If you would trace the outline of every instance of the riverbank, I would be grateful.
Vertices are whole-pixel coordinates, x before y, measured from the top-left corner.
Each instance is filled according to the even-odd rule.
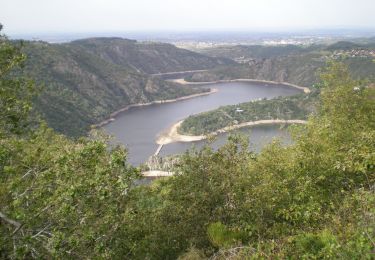
[[[182,120],[176,123],[169,128],[163,133],[159,135],[156,141],[157,144],[161,145],[161,144],[165,145],[170,143],[179,142],[190,142],[203,140],[212,135],[216,135],[240,128],[259,125],[286,124],[305,124],[308,122],[304,120],[290,120],[274,119],[272,120],[262,120],[246,122],[230,126],[225,127],[207,135],[192,136],[188,135],[183,135],[178,133],[178,129],[184,120]]]
[[[156,143],[160,145],[163,144],[163,145],[175,142],[190,142],[202,140],[206,138],[206,136],[200,135],[202,136],[197,136],[183,135],[178,133],[178,129],[182,123],[184,121],[182,120],[173,125],[164,132],[159,135],[156,141]]]
[[[110,114],[109,118],[99,123],[91,126],[94,128],[99,128],[104,126],[115,120],[115,117],[119,114],[128,110],[135,107],[149,106],[150,105],[168,103],[175,102],[188,99],[197,97],[211,94],[217,92],[218,90],[214,88],[211,88],[210,91],[201,93],[194,94],[177,98],[176,99],[160,100],[144,103],[138,103],[129,105],[122,108]],[[242,79],[222,80],[207,82],[189,82],[182,78],[180,79],[174,79],[169,81],[180,84],[185,85],[208,85],[221,83],[232,82],[247,82],[268,84],[277,85],[284,85],[288,86],[304,91],[304,93],[309,93],[311,92],[309,88],[300,86],[293,84],[285,82],[279,82],[262,80],[252,79]],[[186,137],[185,139],[190,139]],[[172,72],[175,73],[177,72]]]
[[[202,96],[209,95],[217,92],[219,90],[215,88],[211,88],[210,91],[206,92],[189,95],[187,96],[183,96],[175,99],[161,100],[154,101],[145,103],[138,103],[129,105],[118,110],[110,114],[109,118],[97,124],[93,125],[92,124],[92,128],[99,128],[115,120],[115,117],[119,114],[128,110],[132,108],[139,107],[148,106],[156,104],[160,104],[169,103],[180,101],[197,97]]]
[[[189,82],[182,78],[180,79],[169,80],[169,81],[180,84],[185,85],[205,85],[221,83],[232,82],[243,82],[262,83],[276,85],[283,85],[292,87],[301,90],[305,93],[310,93],[311,91],[309,88],[300,86],[286,82],[280,82],[264,80],[252,79],[238,79],[226,80],[222,80],[206,82]]]
[[[151,171],[146,171],[141,173],[143,177],[150,178],[167,177],[173,176],[175,174],[172,172],[156,170],[149,170]]]

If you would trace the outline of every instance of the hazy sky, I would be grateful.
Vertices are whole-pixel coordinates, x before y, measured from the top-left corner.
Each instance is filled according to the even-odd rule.
[[[375,27],[375,0],[131,0],[0,0],[0,21],[5,27],[5,33],[63,32],[87,32],[165,30],[217,30],[224,29],[255,30],[308,29],[334,27]]]

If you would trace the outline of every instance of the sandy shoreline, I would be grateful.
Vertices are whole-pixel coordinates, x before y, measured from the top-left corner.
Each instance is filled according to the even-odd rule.
[[[181,78],[182,79],[177,79],[171,80],[169,81],[185,85],[205,85],[221,83],[230,82],[244,82],[263,83],[277,85],[283,85],[292,87],[301,90],[305,93],[310,93],[311,91],[309,88],[300,86],[293,84],[285,82],[280,82],[264,80],[252,79],[238,79],[226,80],[222,80],[207,82],[193,82],[185,81],[185,79]]]
[[[304,120],[287,120],[275,119],[273,120],[264,120],[252,121],[241,123],[236,125],[230,126],[225,127],[207,135],[192,136],[188,135],[182,135],[178,133],[178,129],[184,120],[182,120],[176,123],[169,128],[163,133],[159,135],[156,141],[157,144],[167,144],[175,142],[190,142],[197,141],[205,139],[210,135],[216,135],[244,127],[260,125],[273,124],[305,124],[308,122]]]
[[[199,136],[182,135],[178,133],[178,129],[182,123],[184,121],[182,120],[174,124],[163,133],[161,133],[158,137],[156,141],[157,144],[167,144],[175,142],[189,142],[202,140],[206,138],[207,137],[203,135]]]
[[[151,178],[164,177],[169,177],[174,175],[174,173],[172,172],[156,170],[150,170],[148,171],[142,172],[141,174],[145,177]]]
[[[147,106],[151,105],[156,104],[170,103],[184,100],[196,97],[207,95],[214,93],[215,93],[219,90],[215,88],[211,88],[210,91],[201,93],[194,94],[186,96],[184,96],[174,99],[164,100],[160,100],[144,103],[138,103],[129,105],[118,110],[110,114],[109,118],[97,124],[93,125],[92,124],[92,128],[98,128],[103,126],[115,120],[115,117],[120,113],[129,110],[130,108],[137,107]]]

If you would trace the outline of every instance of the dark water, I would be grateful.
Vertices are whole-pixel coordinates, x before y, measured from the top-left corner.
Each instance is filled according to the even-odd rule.
[[[133,108],[125,112],[118,115],[114,121],[104,127],[105,131],[115,137],[115,141],[123,144],[129,149],[129,161],[133,164],[137,165],[147,160],[156,150],[158,146],[155,142],[158,134],[178,121],[184,119],[190,115],[215,109],[221,106],[235,104],[261,98],[272,98],[280,96],[287,96],[299,93],[299,90],[287,86],[279,85],[269,85],[261,83],[234,82],[228,83],[220,83],[209,86],[220,90],[213,94],[176,102],[163,104],[159,104],[143,107]],[[253,127],[251,133],[251,141],[256,146],[260,147],[262,144],[276,136],[285,136],[285,131],[279,130],[279,126]],[[164,146],[160,155],[166,155],[183,152],[193,144],[190,143],[175,143]],[[217,144],[223,143],[226,138],[225,135],[218,137]],[[194,142],[196,146],[202,145],[203,141],[199,142]],[[249,130],[244,129],[240,132],[248,132]]]

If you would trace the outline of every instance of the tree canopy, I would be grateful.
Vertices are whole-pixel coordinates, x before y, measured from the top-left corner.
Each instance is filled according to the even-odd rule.
[[[29,128],[31,101],[34,88],[31,81],[13,77],[12,72],[26,59],[19,49],[2,37],[0,44],[0,84],[1,88],[0,95],[0,213],[0,257],[5,258],[48,258],[52,257],[67,258],[86,258],[101,257],[110,258],[115,256],[118,240],[120,235],[128,192],[138,174],[137,170],[126,163],[126,150],[121,147],[109,147],[106,140],[99,136],[93,139],[82,138],[75,142],[62,135],[57,134],[42,122]]]

